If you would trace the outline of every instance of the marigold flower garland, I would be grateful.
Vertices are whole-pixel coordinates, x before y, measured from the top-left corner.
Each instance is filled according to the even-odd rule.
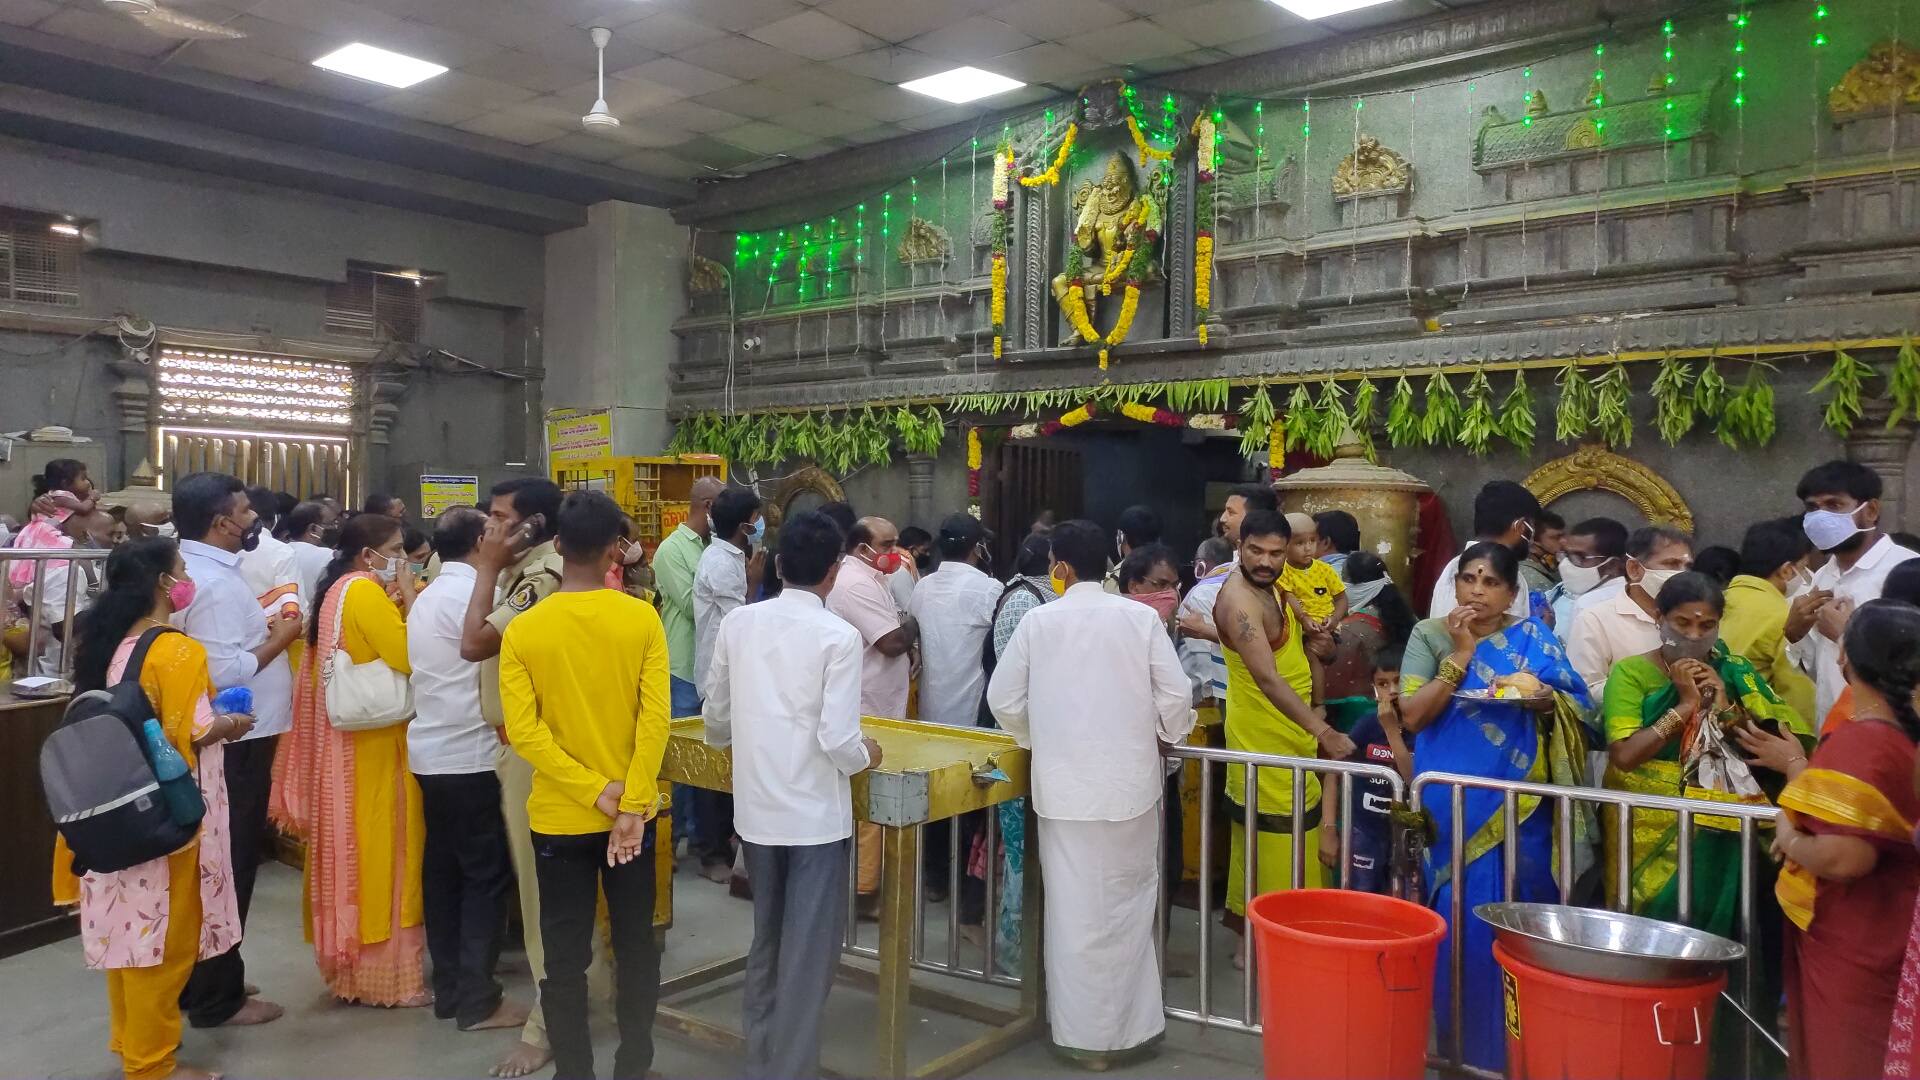
[[[980,494],[980,474],[983,458],[980,429],[977,425],[969,428],[967,435],[967,463],[969,471],[968,492],[970,498],[977,499]]]
[[[1277,417],[1269,429],[1268,465],[1271,479],[1276,480],[1280,479],[1283,472],[1285,460],[1285,424]]]
[[[1010,143],[1003,141],[995,151],[991,193],[992,205],[995,210],[1007,210],[1010,205],[1010,194],[1009,179],[1013,173],[1015,165],[1014,155]]]
[[[1006,256],[1010,227],[1010,196],[1009,179],[1013,173],[1015,158],[1010,142],[1002,141],[995,154],[992,201],[993,210],[991,240],[992,250],[990,308],[991,331],[993,335],[992,356],[996,359],[1002,358],[1005,327],[1007,273]]]
[[[1137,285],[1130,282],[1126,287],[1119,315],[1113,328],[1105,338],[1105,345],[1099,350],[1099,366],[1101,370],[1107,369],[1109,362],[1109,349],[1123,342],[1127,336],[1135,317],[1139,303],[1140,291]]]
[[[1185,427],[1185,421],[1178,415],[1166,410],[1135,402],[1124,402],[1120,408],[1122,415],[1135,421],[1173,427]]]
[[[1070,324],[1086,342],[1094,342],[1100,340],[1097,330],[1093,327],[1088,314],[1084,293],[1078,283],[1071,283],[1062,297],[1060,305]],[[1103,349],[1102,367],[1106,366]]]
[[[1162,150],[1152,147],[1146,140],[1140,129],[1137,119],[1129,115],[1127,125],[1141,158],[1141,164],[1144,169],[1149,160],[1162,160],[1171,161],[1176,153],[1172,150]]]
[[[1019,178],[1019,183],[1026,188],[1057,184],[1060,178],[1060,173],[1074,144],[1077,134],[1077,124],[1070,123],[1065,132],[1063,140],[1050,167],[1043,173],[1035,176]]]
[[[992,355],[996,360],[1002,357],[1005,320],[1007,275],[1006,259],[1004,252],[996,252],[992,255],[991,274],[991,295],[990,316],[993,335]]]
[[[1211,298],[1211,276],[1214,241],[1213,233],[1215,198],[1216,127],[1210,110],[1203,110],[1191,129],[1196,141],[1196,161],[1198,186],[1196,202],[1199,209],[1200,226],[1196,231],[1194,258],[1194,299],[1198,341],[1203,346],[1208,345]]]
[[[1196,237],[1194,261],[1194,300],[1198,325],[1197,334],[1199,343],[1204,347],[1208,342],[1208,321],[1210,314],[1212,256],[1214,242],[1211,233],[1202,231]]]

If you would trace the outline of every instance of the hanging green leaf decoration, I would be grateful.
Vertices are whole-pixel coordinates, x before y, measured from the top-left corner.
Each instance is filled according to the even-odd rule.
[[[1264,458],[1267,452],[1269,434],[1274,418],[1274,409],[1266,384],[1262,381],[1239,407],[1239,417],[1240,447],[1242,456],[1251,459]]]
[[[1693,392],[1693,402],[1695,410],[1699,417],[1707,419],[1716,419],[1720,417],[1727,401],[1729,392],[1728,385],[1717,368],[1717,350],[1709,356],[1694,385]]]
[[[1765,365],[1757,362],[1750,365],[1744,385],[1727,399],[1716,430],[1719,440],[1730,449],[1763,448],[1769,443],[1775,431],[1775,403],[1774,392],[1764,373]]]
[[[684,417],[675,423],[674,432],[665,450],[666,455],[674,455],[692,452],[692,434],[693,426],[690,417]]]
[[[1458,427],[1458,442],[1476,456],[1486,456],[1499,429],[1493,407],[1493,392],[1484,370],[1475,370],[1465,393],[1466,406]]]
[[[1316,455],[1327,460],[1332,460],[1339,445],[1346,434],[1350,421],[1345,400],[1345,392],[1334,379],[1329,378],[1323,382],[1320,395],[1315,405],[1317,429],[1314,445],[1309,448]]]
[[[1413,397],[1414,391],[1407,377],[1400,376],[1389,403],[1386,427],[1391,445],[1396,448],[1419,445],[1424,442],[1422,419],[1414,408]]]
[[[1569,361],[1556,378],[1556,384],[1559,390],[1559,398],[1556,408],[1556,438],[1562,442],[1574,442],[1585,436],[1591,428],[1595,394],[1592,383],[1583,375],[1577,362]]]
[[[1377,388],[1370,378],[1362,378],[1355,388],[1348,421],[1362,448],[1365,456],[1370,462],[1375,460],[1376,454],[1373,439],[1374,417]]]
[[[1833,365],[1825,377],[1809,393],[1830,392],[1823,414],[1823,424],[1843,439],[1848,436],[1862,412],[1861,395],[1865,380],[1879,376],[1871,366],[1857,360],[1844,350],[1835,349]]]
[[[1611,447],[1627,448],[1632,444],[1633,424],[1630,406],[1632,390],[1627,365],[1617,362],[1595,381],[1593,424],[1595,431],[1603,437]]]
[[[1320,437],[1318,433],[1322,423],[1306,384],[1300,383],[1295,385],[1286,405],[1284,416],[1284,430],[1286,450],[1304,449],[1313,454]]]
[[[1906,416],[1920,417],[1920,352],[1909,335],[1903,334],[1902,346],[1897,356],[1889,382],[1889,394],[1894,407],[1886,426],[1891,431]]]
[[[1515,369],[1514,386],[1502,403],[1498,424],[1499,434],[1506,439],[1524,456],[1529,455],[1536,437],[1535,405],[1533,395],[1526,381],[1524,369]]]
[[[1458,394],[1443,373],[1435,372],[1430,378],[1425,388],[1424,403],[1425,412],[1422,421],[1422,435],[1427,445],[1436,447],[1459,444],[1463,409]]]
[[[1656,404],[1656,427],[1663,441],[1670,446],[1676,445],[1694,426],[1696,418],[1696,406],[1693,391],[1694,376],[1686,364],[1669,354],[1662,358],[1652,391]]]

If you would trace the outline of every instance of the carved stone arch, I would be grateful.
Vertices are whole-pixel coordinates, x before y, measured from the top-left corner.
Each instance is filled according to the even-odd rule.
[[[768,528],[777,528],[782,524],[796,500],[809,493],[820,496],[821,503],[845,500],[843,487],[826,470],[813,466],[805,466],[779,482],[764,504]]]
[[[1544,506],[1572,492],[1584,490],[1603,490],[1622,496],[1634,505],[1651,523],[1674,526],[1692,532],[1694,515],[1673,486],[1646,466],[1596,445],[1583,445],[1570,454],[1546,463],[1532,472],[1523,483]]]

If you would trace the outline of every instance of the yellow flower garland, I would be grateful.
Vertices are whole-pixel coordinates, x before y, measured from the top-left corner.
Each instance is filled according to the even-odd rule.
[[[982,447],[978,427],[968,429],[967,440],[967,465],[970,470],[979,470],[982,466]]]
[[[1003,341],[1001,331],[1005,322],[1007,271],[1005,256],[997,253],[992,256],[991,273],[991,324],[995,331],[993,341],[993,358],[998,359],[1002,356]]]
[[[1019,183],[1025,187],[1032,187],[1056,184],[1060,178],[1060,172],[1065,163],[1077,136],[1077,124],[1069,124],[1062,142],[1051,165],[1047,171],[1036,176],[1019,178]]]
[[[1099,340],[1098,333],[1092,325],[1086,309],[1085,298],[1080,289],[1076,287],[1067,290],[1061,301],[1061,308],[1068,318],[1071,326],[1089,343]]]
[[[1194,300],[1196,308],[1205,311],[1210,308],[1212,258],[1214,242],[1212,236],[1204,234],[1196,238],[1194,264]],[[1198,328],[1198,340],[1203,347],[1208,341],[1208,326],[1203,320]]]
[[[1126,288],[1120,313],[1113,329],[1105,339],[1106,346],[1101,349],[1099,355],[1099,365],[1102,370],[1107,369],[1109,348],[1125,341],[1136,314],[1140,295],[1139,288],[1133,284],[1129,284]]]
[[[1283,423],[1275,419],[1270,428],[1268,459],[1270,470],[1275,477],[1283,470],[1285,457],[1285,433]]]
[[[1141,156],[1141,166],[1144,168],[1149,160],[1161,160],[1172,161],[1175,152],[1169,150],[1160,150],[1151,146],[1146,140],[1135,118],[1129,115],[1127,125],[1137,149]]]
[[[1058,422],[1062,428],[1069,428],[1083,423],[1091,419],[1093,415],[1094,406],[1090,402],[1062,415]]]
[[[1153,407],[1134,402],[1123,402],[1120,409],[1122,415],[1129,419],[1144,423],[1152,423],[1157,412]]]

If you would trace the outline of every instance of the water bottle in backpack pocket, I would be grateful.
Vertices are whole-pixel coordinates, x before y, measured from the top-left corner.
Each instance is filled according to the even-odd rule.
[[[162,627],[145,633],[131,654],[120,682],[105,690],[88,691],[72,699],[59,726],[45,739],[40,754],[41,779],[51,816],[73,854],[73,873],[116,872],[175,852],[195,839],[205,807],[195,776],[178,750],[166,741],[152,705],[138,680],[149,646],[160,633],[178,632]]]

